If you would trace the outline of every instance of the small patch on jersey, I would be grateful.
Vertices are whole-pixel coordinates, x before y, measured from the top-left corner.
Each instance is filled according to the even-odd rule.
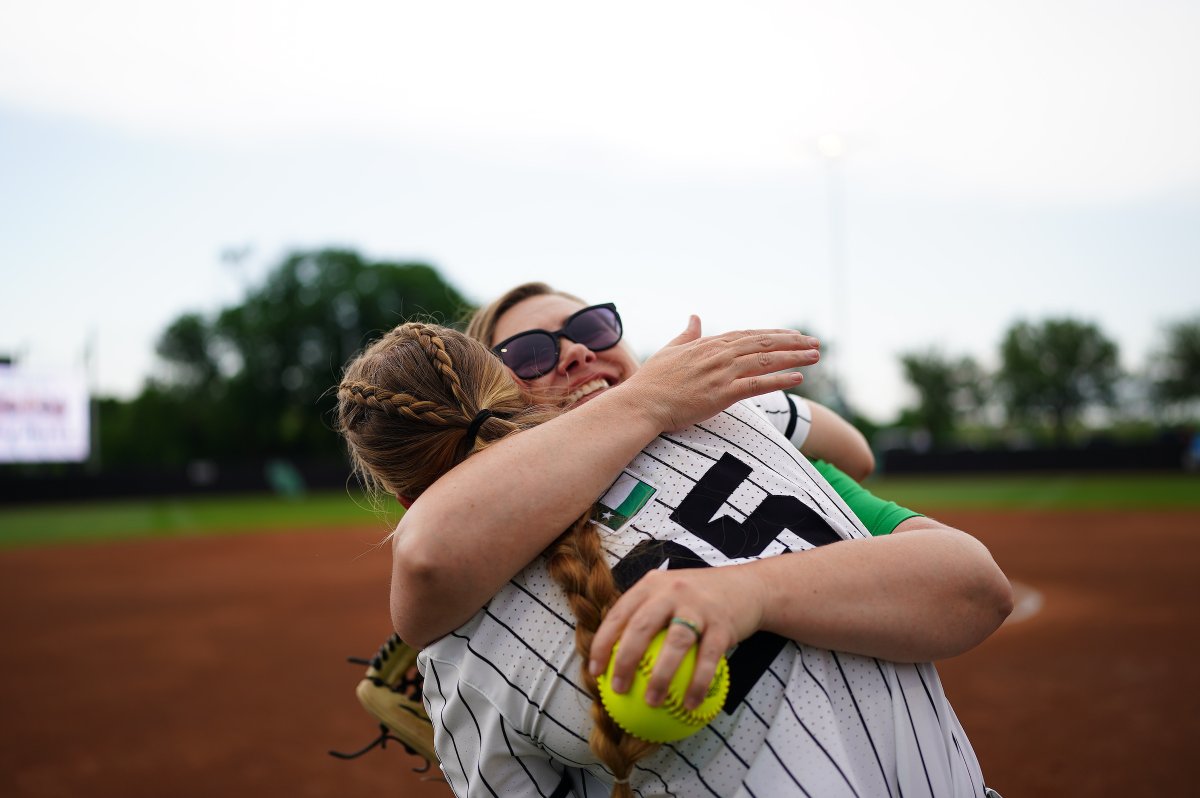
[[[645,506],[657,491],[657,488],[626,469],[608,490],[597,502],[593,510],[592,520],[614,531],[618,531]]]

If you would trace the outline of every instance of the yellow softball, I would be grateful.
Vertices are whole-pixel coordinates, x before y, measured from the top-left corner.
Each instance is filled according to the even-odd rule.
[[[666,636],[666,629],[654,637],[645,652],[635,672],[632,684],[627,692],[619,694],[612,690],[610,680],[615,661],[616,646],[607,669],[597,680],[602,703],[608,713],[625,732],[649,742],[662,743],[677,741],[691,735],[711,722],[722,708],[729,688],[728,666],[725,657],[720,658],[714,678],[701,705],[690,711],[683,706],[685,692],[694,671],[697,652],[695,644],[689,649],[671,681],[665,701],[657,707],[651,707],[645,703],[644,696],[653,668]]]

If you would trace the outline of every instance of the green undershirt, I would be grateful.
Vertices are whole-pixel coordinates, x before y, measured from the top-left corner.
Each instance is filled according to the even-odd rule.
[[[835,466],[820,460],[812,460],[813,467],[825,478],[873,536],[889,535],[902,521],[922,515],[890,501],[886,501],[875,496]]]

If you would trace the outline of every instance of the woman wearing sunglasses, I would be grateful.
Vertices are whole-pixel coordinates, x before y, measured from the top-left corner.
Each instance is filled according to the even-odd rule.
[[[530,283],[514,288],[475,315],[468,329],[468,334],[493,348],[514,376],[545,401],[575,407],[636,373],[639,363],[627,345],[622,344],[623,325],[614,303],[581,307],[583,300],[554,290],[544,283]],[[874,457],[864,437],[841,417],[815,402],[794,398],[779,391],[754,400],[809,459],[826,461],[859,482],[874,470]],[[806,353],[800,365],[810,365],[817,357],[815,342],[811,352]]]
[[[502,648],[528,672],[530,651],[481,633],[478,624],[507,623],[512,578],[600,495],[602,505],[623,473],[639,478],[684,515],[644,522],[649,502],[617,529],[608,552],[628,578],[638,533],[659,541],[662,523],[683,536],[634,567],[649,570],[608,610],[588,649],[592,673],[605,662],[617,636],[623,637],[614,684],[629,674],[653,632],[669,628],[654,680],[664,685],[685,650],[699,640],[700,654],[689,702],[704,688],[719,655],[738,642],[761,662],[731,666],[757,675],[718,733],[749,733],[749,750],[729,737],[662,750],[627,774],[639,791],[691,794],[705,779],[774,785],[784,794],[896,794],[965,794],[984,794],[978,766],[929,666],[893,666],[881,660],[926,661],[969,649],[995,629],[1011,607],[1007,582],[979,542],[924,518],[906,516],[898,534],[872,539],[801,460],[764,465],[781,452],[756,450],[751,440],[766,437],[760,415],[727,404],[799,382],[797,375],[778,370],[816,361],[810,340],[783,330],[701,338],[696,323],[642,367],[620,350],[618,314],[558,294],[534,293],[498,312],[488,343],[504,344],[498,354],[544,401],[557,396],[570,411],[472,456],[421,492],[396,532],[392,602],[397,630],[410,642],[423,643],[458,626],[496,594],[487,611],[425,651],[426,691],[444,746],[443,765],[460,795],[527,779],[539,785],[572,764],[569,757],[533,762],[555,732],[508,725],[514,714],[479,713],[479,686],[455,664],[503,663]],[[705,481],[726,459],[719,446],[730,448],[734,465],[752,463],[750,480],[774,502],[788,493],[809,498],[830,529],[846,522],[831,539],[817,528],[793,541],[777,528],[765,547],[720,548],[735,537],[757,538],[755,501],[724,494],[729,507],[742,506],[744,521],[721,522],[720,505],[689,506],[690,497],[722,492]],[[796,690],[822,691],[824,701],[793,708],[794,719],[747,732],[741,725],[763,708],[761,691],[790,672],[807,681]],[[496,433],[491,408],[480,408],[463,428],[467,438]],[[752,634],[763,629],[803,642],[773,650]],[[575,786],[605,784],[605,771],[579,765]],[[811,734],[781,751],[771,729]],[[654,571],[665,559],[667,566],[735,563],[724,568]],[[901,724],[899,701],[923,696],[922,708],[903,709],[912,735]],[[895,510],[858,499],[857,505],[894,520]],[[698,462],[670,462],[692,450]],[[814,717],[835,735],[806,725]],[[778,558],[779,548],[804,553]]]

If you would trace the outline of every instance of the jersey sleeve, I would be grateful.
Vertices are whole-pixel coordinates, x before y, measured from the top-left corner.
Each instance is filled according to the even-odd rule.
[[[800,449],[807,438],[811,427],[812,413],[807,401],[800,397],[781,391],[771,393],[751,398],[749,403],[791,441],[796,448]]]
[[[812,465],[830,484],[846,504],[862,522],[872,536],[888,535],[903,521],[921,514],[903,507],[894,502],[877,497],[835,466],[820,460],[813,460]]]
[[[426,665],[424,696],[427,710],[434,721],[435,747],[444,774],[456,798],[478,798],[513,795],[546,796],[575,794],[563,789],[564,769],[527,736],[517,731],[482,693],[458,678],[456,669],[447,662],[430,660]]]

